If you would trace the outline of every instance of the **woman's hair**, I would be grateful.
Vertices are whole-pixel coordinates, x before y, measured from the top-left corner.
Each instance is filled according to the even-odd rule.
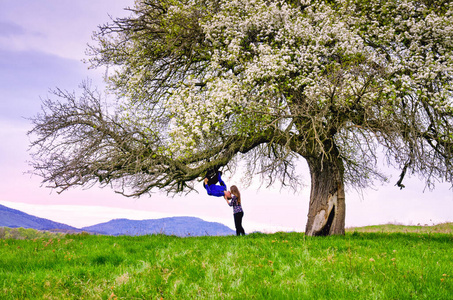
[[[238,189],[235,185],[232,185],[230,188],[230,192],[237,197],[237,201],[240,206],[241,204],[241,197],[240,193]]]

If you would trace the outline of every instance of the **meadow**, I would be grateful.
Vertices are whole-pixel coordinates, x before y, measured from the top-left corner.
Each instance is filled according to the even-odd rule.
[[[134,237],[124,236],[115,237],[84,234],[63,234],[43,233],[30,230],[0,230],[0,299],[453,299],[453,235],[451,231],[453,225],[449,224],[446,229],[429,231],[405,227],[393,232],[384,226],[362,229],[349,229],[345,236],[317,237],[306,237],[301,233],[250,234],[244,237],[229,236],[219,237],[211,236],[182,238],[173,236],[155,235]]]

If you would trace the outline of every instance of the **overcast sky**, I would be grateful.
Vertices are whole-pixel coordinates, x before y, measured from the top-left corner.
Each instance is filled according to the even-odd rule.
[[[200,193],[171,198],[159,193],[137,199],[120,196],[108,189],[93,188],[88,190],[75,189],[59,194],[41,186],[39,178],[25,173],[30,170],[26,161],[30,159],[28,151],[29,139],[26,133],[32,128],[29,119],[40,111],[41,99],[49,96],[49,90],[57,87],[76,92],[80,83],[88,78],[102,87],[102,75],[105,70],[88,70],[88,66],[81,62],[85,57],[85,49],[98,25],[109,22],[109,15],[116,17],[129,15],[123,8],[134,4],[132,0],[0,0],[0,204],[19,209],[28,213],[78,227],[88,226],[115,218],[146,219],[174,216],[195,216],[210,221],[218,221],[234,229],[232,210],[223,199],[207,196],[201,186]],[[424,184],[415,177],[405,181],[406,189],[400,190],[394,185],[397,180],[397,171],[391,171],[392,176],[389,183],[365,190],[362,198],[355,190],[348,190],[346,196],[346,227],[392,223],[397,223],[413,225],[453,222],[453,193],[447,184],[439,184],[434,192],[424,191]],[[308,213],[309,177],[305,163],[301,160],[300,167],[306,186],[296,193],[286,190],[280,191],[279,187],[258,189],[258,183],[241,190],[245,214],[243,224],[246,231],[259,230],[269,232],[280,230],[304,231]],[[235,184],[240,188],[241,174],[226,174],[227,185]]]

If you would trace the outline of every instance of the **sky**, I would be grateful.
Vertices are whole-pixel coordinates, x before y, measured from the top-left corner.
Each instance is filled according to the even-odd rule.
[[[209,221],[220,222],[234,229],[232,210],[222,198],[208,196],[201,185],[198,193],[171,197],[157,191],[152,195],[139,198],[129,198],[116,194],[110,188],[72,189],[59,194],[41,185],[41,178],[31,175],[28,131],[32,129],[31,118],[40,112],[42,100],[52,95],[48,92],[56,87],[75,92],[82,81],[89,79],[96,85],[103,89],[102,78],[106,70],[91,70],[83,61],[87,44],[93,43],[91,37],[97,26],[110,21],[110,17],[123,17],[130,14],[123,8],[134,5],[132,0],[0,0],[0,204],[34,215],[80,228],[119,218],[140,219],[152,219],[174,216],[193,216]],[[405,179],[406,188],[401,190],[395,186],[398,176],[397,170],[389,170],[390,181],[359,192],[348,189],[346,193],[346,227],[362,226],[392,223],[410,225],[431,225],[446,222],[453,222],[453,192],[447,183],[439,183],[434,191],[426,190],[424,183],[415,176]],[[256,181],[249,187],[241,188],[242,174],[224,174],[227,185],[237,185],[241,191],[244,213],[243,226],[247,232],[304,231],[307,219],[310,188],[309,175],[305,162],[301,161],[299,167],[305,186],[298,191],[283,190],[278,186],[266,188]]]

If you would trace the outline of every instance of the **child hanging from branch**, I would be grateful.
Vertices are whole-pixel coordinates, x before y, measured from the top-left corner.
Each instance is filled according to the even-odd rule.
[[[217,169],[209,169],[206,174],[203,185],[204,187],[207,191],[208,195],[213,196],[226,198],[231,197],[230,193],[227,189],[226,185],[222,179],[221,178],[222,172]],[[216,184],[219,183],[219,185]]]

